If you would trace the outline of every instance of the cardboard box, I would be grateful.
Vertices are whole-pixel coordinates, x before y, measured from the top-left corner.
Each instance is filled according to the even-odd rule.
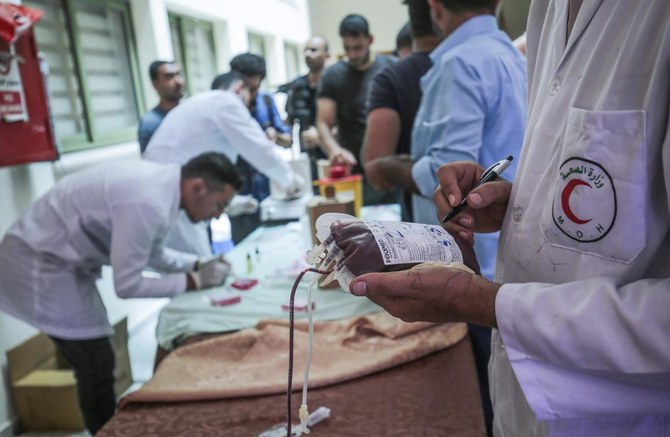
[[[128,334],[127,319],[124,318],[114,325],[114,335],[112,339],[112,343],[115,354],[115,368],[114,372],[115,380],[115,392],[118,398],[133,384],[133,379],[128,348]]]
[[[61,430],[72,431],[84,429],[84,423],[80,412],[75,377],[65,361],[56,350],[55,346],[46,334],[40,333],[7,352],[7,359],[12,395],[20,429],[24,431],[50,431]],[[127,321],[125,318],[114,326],[113,346],[116,358],[115,377],[115,389],[117,396],[123,393],[132,383],[132,375],[127,344],[128,338]]]

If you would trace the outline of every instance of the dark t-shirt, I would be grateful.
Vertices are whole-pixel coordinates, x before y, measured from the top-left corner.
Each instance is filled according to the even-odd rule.
[[[432,67],[432,62],[429,56],[429,52],[416,52],[394,64],[385,68],[374,77],[370,86],[367,106],[368,112],[380,108],[387,108],[396,111],[400,117],[401,128],[398,146],[396,153],[410,154],[411,134],[415,116],[420,105],[421,97],[420,78]]]
[[[337,103],[336,124],[338,128],[338,143],[343,147],[353,153],[357,160],[359,157],[365,131],[367,114],[366,107],[367,94],[372,78],[385,67],[394,63],[396,58],[381,55],[376,57],[372,65],[364,72],[351,67],[343,61],[338,62],[327,69],[323,74],[317,93],[319,98],[323,97],[332,99]],[[359,163],[353,170],[357,173],[363,173]]]
[[[401,154],[410,154],[411,136],[414,120],[420,104],[422,94],[420,84],[420,78],[432,67],[432,61],[429,56],[429,52],[417,52],[396,63],[385,68],[374,77],[370,86],[367,105],[368,112],[380,108],[387,108],[395,111],[399,114],[400,122],[400,133],[397,146],[396,153]],[[412,221],[411,193],[399,189],[398,193],[398,202],[401,206],[403,220]]]
[[[287,97],[286,110],[289,121],[299,120],[300,124],[301,130],[305,130],[315,125],[316,117],[316,87],[311,87],[308,76],[304,75],[297,78],[290,83],[286,85],[287,91]]]
[[[298,120],[301,132],[306,130],[316,125],[316,115],[317,111],[316,100],[317,89],[316,86],[311,86],[308,74],[297,78],[281,87],[287,94],[286,111],[288,120],[292,122]],[[307,153],[309,157],[312,177],[316,178],[318,174],[317,166],[317,162],[322,159],[327,159],[327,157],[320,147],[306,149],[301,139],[301,150]]]

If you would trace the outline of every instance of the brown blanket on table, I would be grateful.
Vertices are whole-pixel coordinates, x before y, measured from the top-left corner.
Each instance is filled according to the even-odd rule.
[[[225,335],[178,348],[165,358],[151,380],[139,390],[127,396],[123,402],[169,402],[226,398],[284,393],[287,387],[289,330],[286,321],[263,321],[255,328]],[[467,334],[466,324],[406,323],[382,312],[376,314],[335,321],[315,323],[313,348],[309,379],[309,387],[321,387],[360,377],[408,362],[453,345]],[[293,376],[293,389],[301,389],[308,339],[307,322],[295,324],[295,354]]]

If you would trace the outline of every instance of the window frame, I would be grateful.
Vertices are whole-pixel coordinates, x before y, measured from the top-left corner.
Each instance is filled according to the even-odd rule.
[[[180,66],[182,70],[184,79],[185,97],[192,96],[194,84],[191,75],[189,63],[189,49],[186,40],[186,32],[185,25],[191,25],[195,27],[205,28],[208,37],[210,56],[211,54],[211,65],[212,71],[217,72],[216,55],[216,49],[214,31],[214,23],[206,20],[168,11],[168,22],[171,31],[174,23],[178,38],[179,51],[183,59],[174,59]]]
[[[287,81],[289,82],[303,75],[302,71],[302,67],[304,62],[304,49],[301,44],[293,42],[294,41],[284,40],[283,44],[284,48],[285,68]],[[295,72],[289,71],[289,54],[291,48],[295,50],[294,56],[295,54]]]
[[[75,10],[77,0],[59,0],[66,21],[65,31],[71,45],[69,54],[72,58],[73,68],[76,72],[80,95],[80,102],[82,106],[82,117],[85,123],[85,130],[78,134],[56,137],[60,152],[68,153],[114,145],[124,142],[136,140],[137,136],[137,126],[133,126],[110,133],[96,133],[96,122],[92,109],[92,99],[85,69],[86,61],[83,55],[81,39],[77,31],[78,25]],[[134,31],[131,18],[131,11],[128,3],[118,0],[86,0],[87,3],[96,7],[102,7],[120,13],[126,44],[126,55],[128,59],[136,110],[138,115],[138,121],[141,116],[144,103],[140,82],[139,66]]]
[[[251,28],[247,28],[247,36],[248,52],[260,56],[264,59],[266,66],[266,76],[261,82],[259,90],[267,93],[271,92],[272,88],[277,86],[277,84],[270,84],[271,71],[273,68],[270,58],[270,53],[272,50],[268,35]],[[252,40],[256,38],[259,40],[262,46],[261,54],[252,47],[254,45]]]

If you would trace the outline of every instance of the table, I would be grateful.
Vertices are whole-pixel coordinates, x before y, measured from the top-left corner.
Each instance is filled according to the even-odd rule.
[[[310,391],[309,397],[310,411],[324,405],[332,410],[330,418],[313,427],[310,436],[319,437],[362,436],[382,437],[407,436],[431,436],[474,437],[486,435],[479,397],[470,341],[467,337],[454,346],[410,363],[362,378]],[[211,436],[248,437],[253,436],[277,424],[286,422],[286,401],[285,394],[235,399],[173,403],[123,404],[112,419],[95,435],[100,437],[133,436]],[[293,393],[293,405],[300,404],[300,393]]]
[[[224,286],[202,291],[185,293],[174,298],[161,310],[156,331],[159,347],[170,351],[191,336],[206,333],[230,332],[255,326],[262,319],[285,319],[289,316],[283,305],[287,304],[291,288],[299,272],[308,266],[305,260],[306,251],[312,247],[309,225],[305,219],[278,226],[258,228],[226,255],[233,267],[234,275],[226,281]],[[355,297],[338,287],[328,290],[322,290],[315,287],[312,294],[315,302],[314,320],[319,321],[378,312],[382,309],[366,299]],[[400,214],[398,205],[382,205],[362,208],[362,218],[369,220],[399,220]],[[240,291],[230,287],[235,278],[255,278],[260,282],[249,291]],[[239,304],[223,307],[211,306],[210,297],[240,296],[242,300]],[[310,280],[307,275],[298,289],[297,299],[305,298]],[[305,318],[306,314],[296,313],[296,321]]]
[[[486,436],[472,351],[469,339],[465,338],[453,346],[401,365],[367,376],[308,391],[310,411],[322,406],[332,409],[331,418],[312,427],[313,436]],[[161,346],[169,350],[183,343],[192,344],[252,326],[261,318],[288,318],[279,306],[286,300],[296,272],[303,268],[298,261],[308,245],[304,222],[258,229],[228,254],[240,277],[245,270],[248,254],[252,259],[252,274],[260,278],[259,286],[250,292],[239,292],[243,299],[240,304],[229,307],[211,307],[208,297],[223,292],[232,292],[229,283],[221,289],[186,294],[174,299],[161,313],[157,330]],[[97,435],[102,436],[201,435],[254,436],[278,424],[285,423],[286,411],[286,395],[268,395],[204,401],[152,402],[123,402],[114,417]],[[367,314],[381,310],[366,299],[357,298],[341,290],[329,291],[315,290],[316,320],[332,320],[344,315]],[[293,393],[294,418],[300,402],[300,393]],[[385,219],[383,209],[378,211],[377,219]],[[272,260],[271,265],[262,260]],[[306,284],[299,291],[304,293]]]

